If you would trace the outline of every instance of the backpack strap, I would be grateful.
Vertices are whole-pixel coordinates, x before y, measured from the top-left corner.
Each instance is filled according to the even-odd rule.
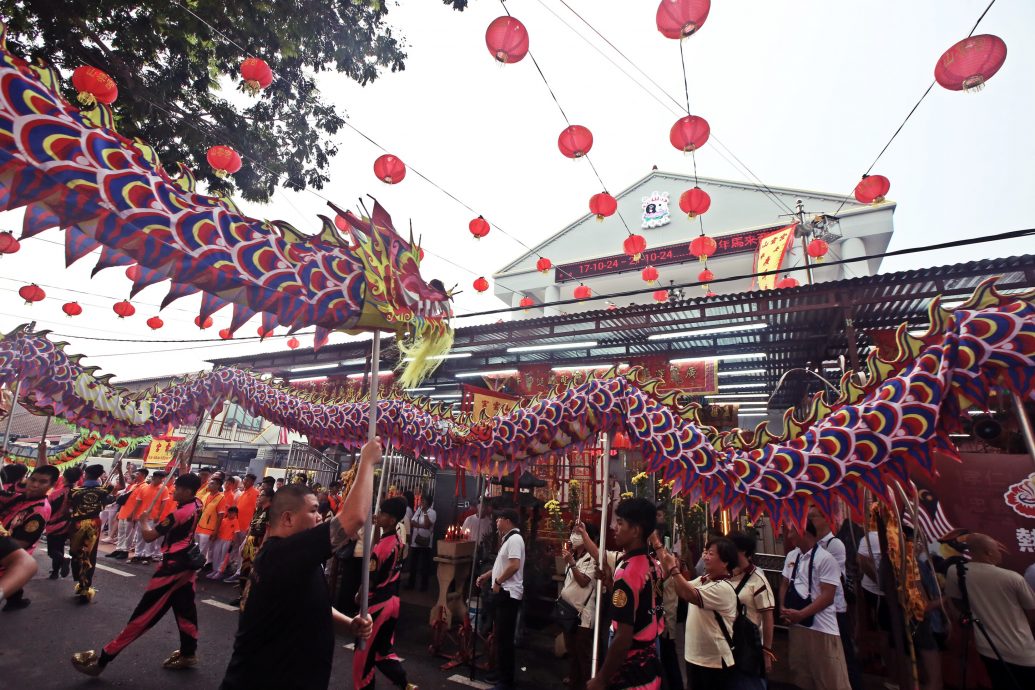
[[[733,653],[735,646],[731,636],[727,628],[724,620],[718,611],[713,610],[713,613],[717,621],[721,631],[730,649],[731,654]],[[740,605],[738,596],[737,600],[738,610]],[[732,587],[734,586],[727,581],[727,584]],[[735,595],[738,590],[734,588]]]

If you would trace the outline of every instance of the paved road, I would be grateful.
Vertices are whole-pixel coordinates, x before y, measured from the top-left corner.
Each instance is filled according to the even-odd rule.
[[[68,659],[74,650],[99,649],[120,631],[137,603],[154,566],[132,565],[101,557],[95,583],[99,593],[92,605],[78,605],[72,597],[72,584],[69,578],[53,581],[46,578],[50,565],[43,545],[36,551],[41,570],[25,590],[33,603],[25,610],[0,615],[0,687],[26,689],[129,687],[157,690],[167,688],[217,688],[230,655],[238,616],[236,610],[225,604],[236,595],[232,586],[199,578],[197,590],[201,665],[195,669],[175,672],[162,669],[160,664],[178,645],[176,626],[171,613],[126,650],[96,680],[83,676],[72,669]],[[427,652],[428,641],[427,608],[404,603],[396,644],[397,653],[404,658],[410,681],[423,688],[460,689],[466,686],[448,679],[455,673],[438,670],[442,659],[432,659]],[[561,689],[566,662],[555,660],[549,650],[549,635],[531,635],[530,649],[519,650],[520,686],[540,690]],[[351,640],[340,639],[335,656],[331,688],[350,688],[352,653],[345,645]],[[391,687],[383,676],[377,679],[381,687]]]

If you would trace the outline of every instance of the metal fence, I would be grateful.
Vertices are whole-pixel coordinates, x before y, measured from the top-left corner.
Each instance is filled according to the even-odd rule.
[[[291,483],[296,476],[304,475],[307,479],[310,486],[317,483],[326,486],[339,478],[339,465],[324,454],[305,443],[293,442],[289,450],[286,462],[284,467],[286,482]]]

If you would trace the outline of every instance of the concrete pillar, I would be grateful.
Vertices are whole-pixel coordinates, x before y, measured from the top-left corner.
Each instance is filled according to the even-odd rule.
[[[544,303],[548,304],[561,299],[560,287],[554,283],[545,287]],[[561,312],[555,307],[544,307],[544,316],[558,316]]]
[[[865,245],[861,239],[856,237],[851,237],[843,239],[836,248],[842,259],[848,259],[857,258],[866,255]],[[861,261],[853,263],[840,265],[842,279],[847,278],[865,277],[871,275],[870,261]]]

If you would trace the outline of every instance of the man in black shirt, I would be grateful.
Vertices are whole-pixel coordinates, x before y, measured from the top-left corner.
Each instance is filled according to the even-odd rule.
[[[241,613],[232,656],[221,685],[221,690],[254,690],[257,686],[323,690],[329,686],[333,657],[335,631],[367,639],[371,631],[370,618],[350,618],[332,608],[323,568],[324,562],[347,541],[356,537],[370,513],[374,466],[381,458],[380,438],[363,446],[356,479],[338,514],[328,521],[321,523],[317,497],[305,484],[291,484],[277,490],[269,510],[269,526],[263,545],[255,558],[241,604]]]

